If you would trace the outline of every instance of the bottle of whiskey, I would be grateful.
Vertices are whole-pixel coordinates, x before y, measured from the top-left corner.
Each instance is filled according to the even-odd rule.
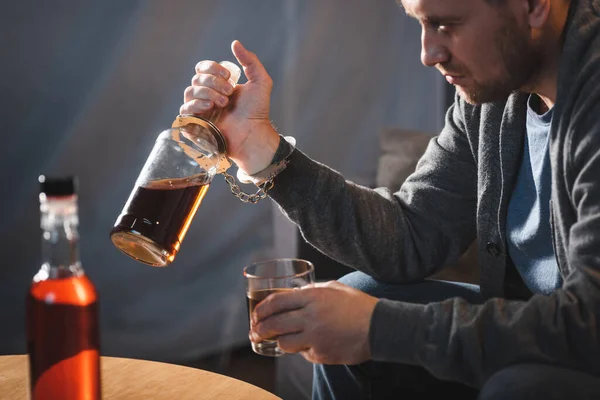
[[[30,400],[51,399],[86,399],[95,400],[101,398],[99,333],[97,295],[94,285],[85,274],[80,262],[78,252],[78,213],[75,177],[63,177],[53,178],[40,176],[40,202],[42,237],[42,265],[31,283],[27,297],[26,317],[27,346],[30,377]]]
[[[193,219],[206,194],[215,175],[221,173],[229,179],[234,179],[225,172],[231,165],[231,161],[226,154],[227,144],[216,124],[220,117],[222,109],[218,108],[205,118],[193,115],[178,115],[170,128],[160,133],[150,154],[135,183],[132,191],[110,234],[113,244],[124,253],[136,260],[151,266],[160,267],[168,266],[174,261]],[[221,64],[231,72],[230,83],[235,86],[241,74],[241,69],[231,62],[225,61]]]

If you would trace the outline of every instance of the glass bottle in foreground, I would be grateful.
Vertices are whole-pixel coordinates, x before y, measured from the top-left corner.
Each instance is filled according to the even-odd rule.
[[[96,400],[101,398],[100,358],[98,312],[98,297],[94,286],[83,270],[78,256],[78,212],[75,177],[53,178],[40,176],[40,202],[42,237],[42,266],[34,277],[27,296],[26,318],[27,346],[29,362],[30,400],[51,399],[69,400],[74,399]]]

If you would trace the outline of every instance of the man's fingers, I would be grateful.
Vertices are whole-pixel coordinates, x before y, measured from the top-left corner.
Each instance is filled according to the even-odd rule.
[[[292,291],[278,292],[269,295],[256,306],[253,313],[252,318],[255,324],[275,314],[282,313],[280,312],[295,310],[303,307],[309,302],[309,296],[306,291],[296,290],[290,290]]]
[[[209,87],[201,86],[188,86],[184,92],[184,103],[188,103],[195,99],[208,102],[212,102],[223,108],[229,101],[228,97],[223,95],[217,91]]]
[[[306,335],[303,333],[294,333],[290,334],[282,335],[277,338],[278,346],[282,350],[287,353],[296,353],[308,350]]]
[[[296,310],[292,311],[273,315],[263,320],[253,327],[252,331],[257,334],[260,338],[265,339],[277,338],[281,335],[287,335],[301,332],[304,330],[305,320],[304,313],[300,310]]]
[[[233,93],[234,88],[231,83],[222,77],[217,75],[205,74],[195,74],[191,81],[191,86],[207,87],[215,90],[219,92],[224,95],[229,95]]]
[[[245,48],[239,41],[235,40],[232,44],[231,48],[234,55],[243,68],[248,81],[263,85],[272,86],[272,81],[266,70],[256,55]]]
[[[204,60],[197,63],[195,67],[196,74],[201,74],[218,75],[222,76],[225,80],[229,79],[230,75],[229,70],[222,65],[214,61]]]
[[[183,115],[187,114],[192,115],[202,115],[206,113],[212,109],[215,104],[211,101],[207,101],[195,99],[183,104],[180,108],[180,114]]]
[[[318,282],[311,285],[313,287],[319,288],[328,287],[335,287],[333,288],[339,287],[344,285],[340,283],[341,282],[331,280],[333,281],[322,282]]]

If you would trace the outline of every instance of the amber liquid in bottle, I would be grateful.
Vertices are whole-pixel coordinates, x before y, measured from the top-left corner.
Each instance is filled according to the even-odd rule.
[[[49,280],[33,283],[27,297],[27,314],[28,320],[27,341],[30,360],[30,379],[32,399],[100,399],[100,375],[97,298],[95,290],[87,276],[83,276]]]
[[[101,398],[100,360],[98,314],[98,299],[94,285],[85,274],[79,262],[77,252],[77,223],[75,195],[70,200],[62,198],[57,203],[51,198],[44,199],[42,207],[42,217],[44,262],[30,286],[26,300],[26,326],[29,369],[30,399],[35,400],[50,399],[73,400],[96,400]]]
[[[166,179],[153,181],[144,186],[135,187],[122,213],[118,218],[111,232],[111,238],[116,247],[135,259],[144,263],[154,266],[166,266],[174,260],[196,212],[207,192],[209,186],[204,175],[196,177],[177,179]]]

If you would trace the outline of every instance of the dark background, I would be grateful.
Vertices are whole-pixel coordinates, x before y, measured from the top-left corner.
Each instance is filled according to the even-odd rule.
[[[358,184],[373,185],[378,154],[378,136],[383,128],[394,127],[438,132],[451,92],[438,73],[419,64],[420,34],[418,23],[409,20],[393,0],[252,0],[189,1],[179,0],[30,1],[2,1],[0,16],[0,129],[2,141],[0,148],[0,256],[0,354],[24,353],[24,302],[27,286],[41,264],[37,175],[76,173],[80,182],[81,255],[84,268],[97,287],[101,300],[102,353],[110,355],[179,362],[195,360],[247,345],[247,322],[242,269],[249,262],[275,256],[297,256],[299,244],[294,230],[268,199],[256,205],[242,204],[230,194],[221,176],[217,176],[193,223],[175,263],[167,269],[155,269],[132,261],[113,248],[108,235],[159,132],[171,124],[199,59],[233,60],[229,43],[237,38],[260,57],[275,81],[271,118],[282,134],[295,136],[299,147],[310,156],[333,167]]]

